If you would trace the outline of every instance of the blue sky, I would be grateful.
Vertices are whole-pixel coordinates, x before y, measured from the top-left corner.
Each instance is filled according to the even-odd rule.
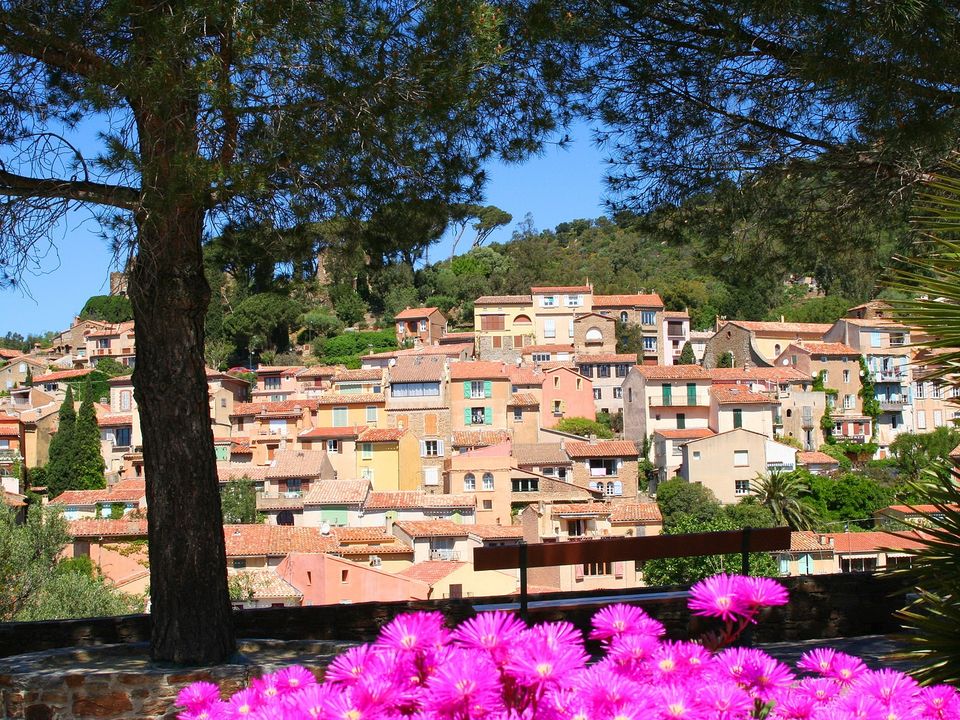
[[[502,242],[510,239],[513,230],[530,212],[538,229],[550,229],[562,222],[580,218],[594,218],[604,214],[603,156],[591,142],[588,127],[580,125],[571,129],[572,144],[562,149],[554,144],[547,145],[543,153],[521,165],[489,164],[486,203],[495,205],[512,214],[514,222],[491,235],[490,242]],[[23,334],[66,329],[90,296],[109,292],[110,251],[106,242],[97,236],[95,225],[82,214],[77,214],[54,234],[52,239],[56,247],[40,265],[24,278],[25,290],[0,290],[0,336],[11,330]],[[448,257],[450,243],[441,241],[430,253],[433,259]]]

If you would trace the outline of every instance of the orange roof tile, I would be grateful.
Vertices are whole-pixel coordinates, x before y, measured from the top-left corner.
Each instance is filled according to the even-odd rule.
[[[316,365],[309,366],[297,373],[297,378],[312,378],[331,377],[337,373],[345,369],[342,365]]]
[[[530,287],[531,294],[560,293],[588,293],[592,292],[592,287],[588,285],[581,285],[579,286],[546,286]]]
[[[364,425],[357,426],[335,427],[314,427],[301,432],[298,437],[302,439],[339,439],[359,437],[368,427]]]
[[[710,376],[707,370],[698,365],[636,365],[636,371],[648,380],[672,380],[676,379],[693,380],[709,380]]]
[[[474,306],[491,305],[528,305],[532,303],[532,299],[530,295],[493,295],[478,297],[474,302]]]
[[[599,440],[594,443],[586,442],[567,441],[564,445],[565,450],[571,458],[614,457],[637,457],[639,453],[635,442],[624,440]]]
[[[512,366],[508,373],[511,380],[512,384],[520,386],[525,385],[531,385],[538,386],[542,385],[544,377],[541,371],[531,366]]]
[[[476,499],[474,495],[470,494],[456,494],[436,493],[436,494],[424,493],[422,500],[422,506],[427,509],[445,509],[472,508],[476,506]]]
[[[66,370],[49,373],[42,375],[36,376],[32,379],[35,384],[50,383],[57,382],[61,380],[83,377],[93,372],[95,368],[84,368],[82,369]]]
[[[395,442],[400,440],[407,432],[405,428],[369,428],[359,436],[358,441],[374,443],[377,442]]]
[[[26,496],[10,492],[3,490],[3,503],[8,507],[17,508],[22,507],[26,507]]]
[[[523,528],[518,525],[512,525],[508,526],[504,525],[478,524],[466,526],[470,535],[485,540],[496,540],[519,539],[523,538]]]
[[[732,320],[730,323],[751,331],[757,333],[785,335],[795,335],[822,336],[832,328],[832,324],[788,322],[754,321]]]
[[[99,427],[118,427],[132,425],[132,414],[105,414],[97,417],[97,423]]]
[[[904,514],[912,515],[919,514],[930,514],[942,512],[942,508],[932,504],[921,504],[913,506],[901,505],[892,505],[885,509]],[[954,511],[960,510],[960,506],[954,505],[948,505],[947,508]]]
[[[750,404],[775,404],[777,401],[766,394],[754,392],[741,385],[716,385],[711,388],[711,395],[720,405],[729,404],[737,405]]]
[[[279,374],[287,376],[297,375],[300,372],[306,369],[306,367],[301,365],[292,365],[278,366],[260,365],[255,372],[258,375],[275,374]]]
[[[675,440],[683,440],[698,439],[716,434],[714,431],[708,428],[687,428],[683,429],[662,429],[654,431],[654,435],[660,435],[666,439]]]
[[[394,526],[412,538],[443,537],[467,537],[470,527],[450,520],[434,519],[432,520],[410,521],[395,521]]]
[[[135,502],[145,497],[146,490],[144,481],[131,480],[120,483],[111,488],[92,490],[66,490],[50,502],[57,504],[72,506],[87,506],[99,503],[124,502]]]
[[[133,520],[91,519],[67,521],[67,531],[70,536],[77,538],[106,536],[117,537],[147,537],[147,519]]]
[[[563,450],[563,446],[559,443],[519,443],[513,445],[512,453],[518,465],[570,465],[570,459]]]
[[[4,423],[0,425],[0,437],[19,437],[19,423]]]
[[[434,307],[427,307],[425,308],[408,308],[398,313],[393,317],[397,320],[416,319],[425,318],[434,313],[439,312],[438,308]]]
[[[343,393],[324,395],[316,399],[318,405],[337,405],[366,404],[382,403],[385,402],[385,395],[382,393]]]
[[[664,305],[660,296],[655,293],[650,294],[629,294],[593,295],[593,307],[647,307],[662,308]]]
[[[511,437],[509,432],[504,430],[464,430],[464,431],[453,431],[453,446],[458,447],[480,447],[499,444],[510,441]]]
[[[567,515],[579,515],[608,516],[612,514],[612,508],[610,504],[601,502],[586,502],[584,503],[562,503],[552,504],[550,507],[552,515],[562,516]]]
[[[441,345],[421,345],[417,347],[399,350],[393,350],[363,355],[362,359],[366,360],[438,355],[454,358],[465,352],[472,355],[474,347],[472,341],[463,343],[452,343]]]
[[[266,478],[267,466],[261,466],[248,463],[239,463],[235,464],[225,463],[217,463],[218,481],[224,483],[233,480],[245,479],[254,480],[262,480]]]
[[[370,482],[366,480],[322,480],[312,484],[310,489],[303,501],[304,505],[347,504],[362,504],[370,489]]]
[[[833,356],[860,356],[859,352],[845,343],[837,342],[824,342],[805,341],[798,343],[792,343],[787,350],[793,348],[805,351],[811,354]]]
[[[530,393],[514,393],[508,402],[508,406],[517,407],[534,407],[539,406],[540,403],[534,394]]]
[[[393,491],[391,492],[370,492],[364,506],[366,510],[414,509],[435,508],[473,508],[477,504],[474,495],[458,494],[428,494],[421,491]]]
[[[266,477],[271,479],[294,478],[319,478],[327,458],[325,450],[278,450],[266,470]]]
[[[18,357],[24,354],[22,351],[18,350],[4,348],[0,348],[0,359],[10,359]]]
[[[293,552],[308,553],[321,553],[336,550],[337,542],[334,537],[322,535],[319,528],[258,524],[246,524],[242,525],[224,525],[224,534],[227,557],[258,556],[282,556]]]
[[[419,356],[415,358],[398,358],[397,364],[389,369],[389,379],[391,383],[420,382],[441,382],[444,376],[445,366],[445,358],[435,355],[429,356]]]
[[[418,580],[429,585],[433,585],[469,563],[464,562],[436,560],[431,560],[417,563],[395,574],[414,580]]]
[[[338,540],[341,545],[348,543],[363,543],[367,544],[380,542],[385,543],[393,543],[398,542],[396,537],[387,533],[383,528],[377,527],[335,527],[330,530]]]
[[[833,540],[835,553],[867,553],[882,550],[904,551],[909,550],[921,549],[927,546],[921,535],[912,531],[894,533],[878,531],[870,531],[868,532],[855,532],[833,533],[826,534],[826,537]]]
[[[818,451],[798,451],[796,457],[798,464],[803,465],[818,464],[839,466],[839,461],[833,457],[825,453]]]
[[[468,361],[452,363],[450,367],[450,377],[451,381],[494,379],[504,379],[508,377],[508,367],[505,363],[489,361]]]
[[[612,504],[611,515],[611,522],[618,523],[624,523],[628,522],[639,523],[662,523],[662,516],[659,507],[656,503],[616,503]]]
[[[238,570],[230,569],[229,576],[240,579],[245,590],[248,586],[253,599],[300,599],[304,595],[288,582],[278,575],[275,568],[255,568]]]
[[[319,400],[315,399],[303,399],[263,402],[235,403],[231,417],[256,415],[261,414],[302,412],[305,408],[315,412],[318,407]]]
[[[686,311],[665,311],[663,314],[665,318],[672,319],[689,319],[689,313]]]
[[[359,369],[342,369],[333,376],[333,383],[345,382],[368,381],[378,381],[383,379],[383,369],[379,368],[369,368],[365,369],[361,368]]]
[[[787,382],[810,381],[812,377],[790,366],[778,366],[780,367],[720,368],[713,368],[706,371],[714,383],[733,382]]]
[[[821,544],[819,540],[820,536],[816,533],[808,531],[801,531],[799,532],[791,532],[790,537],[790,550],[794,552],[828,552],[832,551],[828,544]]]

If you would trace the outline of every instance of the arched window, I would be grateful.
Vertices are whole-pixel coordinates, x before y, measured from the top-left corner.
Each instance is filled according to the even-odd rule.
[[[608,495],[612,496],[614,493],[614,483],[611,481],[606,483],[606,495]]]
[[[774,345],[774,354],[778,356],[781,352],[781,346],[779,343]]]
[[[520,314],[513,321],[515,325],[527,325],[532,324],[530,317],[524,314]]]
[[[627,311],[621,311],[620,316],[620,322],[625,323],[628,321],[628,315]]]
[[[786,417],[790,418],[791,416],[792,418],[792,409],[787,409],[786,413]]]
[[[281,510],[278,514],[276,519],[277,525],[286,526],[294,526],[294,516],[292,510]]]
[[[476,491],[476,481],[475,476],[471,473],[469,473],[464,476],[464,491]]]
[[[603,343],[603,335],[601,330],[595,327],[591,327],[585,334],[585,341],[588,343]]]
[[[494,477],[492,473],[487,472],[482,475],[482,489],[486,491],[490,491],[494,490]]]

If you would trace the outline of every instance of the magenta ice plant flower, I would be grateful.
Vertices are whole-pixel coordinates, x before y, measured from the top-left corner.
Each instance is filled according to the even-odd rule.
[[[527,627],[517,616],[512,613],[497,611],[481,613],[463,622],[451,635],[452,641],[465,647],[488,651],[497,664],[502,664]]]
[[[444,626],[444,618],[440,612],[418,612],[398,616],[382,629],[376,645],[404,652],[422,652],[442,645],[446,640],[449,633]]]
[[[592,619],[593,629],[590,634],[591,639],[607,641],[625,635],[645,635],[655,637],[661,637],[665,631],[663,625],[652,618],[640,608],[634,606],[622,604],[616,604],[605,607],[596,613]]]
[[[744,601],[743,580],[740,576],[729,575],[722,573],[700,581],[691,587],[688,606],[694,614],[709,617],[717,617],[724,621],[733,621],[742,617],[748,609]]]
[[[218,686],[212,683],[200,681],[192,683],[181,690],[177,695],[176,704],[189,710],[194,712],[208,707],[220,700],[220,690]]]
[[[740,576],[741,590],[741,600],[750,607],[755,608],[785,605],[789,601],[789,596],[785,587],[773,579],[762,577],[748,577]]]

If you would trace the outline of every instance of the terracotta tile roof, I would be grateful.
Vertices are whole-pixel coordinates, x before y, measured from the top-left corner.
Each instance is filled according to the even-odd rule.
[[[616,523],[662,523],[662,516],[659,507],[656,503],[618,503],[612,504],[611,511],[611,522]]]
[[[425,318],[434,313],[439,311],[437,307],[427,307],[425,308],[408,308],[398,313],[393,317],[397,320],[416,319]]]
[[[244,416],[273,413],[289,413],[294,411],[302,412],[305,408],[315,412],[319,404],[318,399],[297,399],[268,402],[235,403],[231,417]]]
[[[358,439],[359,442],[368,442],[372,443],[379,442],[395,442],[400,440],[407,432],[405,428],[369,428],[360,435]]]
[[[315,478],[320,476],[324,463],[327,459],[326,452],[322,450],[277,450],[266,471],[266,478],[271,479],[294,478]]]
[[[394,542],[382,544],[375,544],[352,543],[338,546],[336,553],[343,556],[374,555],[413,555],[413,547],[394,538]]]
[[[354,438],[365,432],[368,426],[362,425],[357,426],[335,427],[314,427],[303,431],[297,436],[302,439],[337,439]]]
[[[503,379],[508,377],[508,367],[505,363],[489,361],[468,361],[452,363],[450,367],[450,381],[494,379]]]
[[[593,288],[589,285],[582,285],[578,286],[546,286],[530,287],[531,294],[560,293],[591,293]]]
[[[260,365],[255,372],[257,375],[274,374],[279,374],[287,376],[295,375],[300,372],[306,369],[305,366],[298,365],[286,366],[278,366]]]
[[[366,480],[322,480],[311,484],[311,488],[303,500],[304,505],[346,504],[361,505],[366,498],[370,488],[370,482]]]
[[[316,401],[318,405],[339,405],[364,404],[385,403],[385,396],[383,393],[343,393],[339,394],[332,394],[320,396]]]
[[[246,524],[242,525],[224,525],[224,534],[227,557],[272,556],[282,556],[293,552],[308,553],[322,553],[336,550],[337,542],[334,537],[322,535],[319,528],[258,524]]]
[[[528,385],[541,386],[544,378],[543,373],[533,367],[527,366],[512,366],[509,371],[509,376],[513,385],[521,386]]]
[[[458,447],[480,447],[499,444],[510,441],[511,437],[509,432],[504,430],[463,430],[463,431],[453,431],[453,446]]]
[[[794,348],[816,355],[839,356],[860,356],[859,352],[845,343],[837,342],[819,342],[806,341],[798,343],[794,343],[789,346],[787,350]]]
[[[423,345],[413,348],[387,351],[363,355],[362,359],[366,360],[438,355],[450,357],[456,357],[465,352],[472,355],[474,346],[472,342],[458,343],[453,343],[441,345]]]
[[[689,313],[686,311],[665,311],[663,314],[665,318],[672,319],[689,319]]]
[[[393,543],[398,542],[396,537],[387,533],[383,528],[377,527],[335,527],[330,530],[338,540],[341,546],[348,543],[363,543],[367,544],[376,543]]]
[[[36,376],[32,379],[35,384],[52,383],[62,380],[86,376],[93,372],[95,368],[85,368],[81,369],[66,370],[49,373],[42,375]]]
[[[631,354],[608,353],[596,354],[585,354],[578,353],[576,357],[577,364],[602,364],[606,363],[635,365],[637,362],[637,354]]]
[[[654,432],[655,435],[660,435],[666,439],[675,440],[685,440],[698,439],[716,434],[714,431],[708,428],[687,428],[683,429],[661,429]]]
[[[518,465],[534,465],[538,466],[545,465],[570,465],[570,460],[560,443],[519,443],[513,445],[513,455]]]
[[[324,365],[309,366],[297,373],[297,378],[316,378],[331,377],[337,373],[345,369],[343,366],[337,365],[332,366]]]
[[[239,463],[235,464],[225,463],[217,463],[218,480],[222,483],[245,478],[256,481],[266,479],[267,466],[255,465],[248,463]]]
[[[796,457],[797,463],[801,465],[822,464],[826,464],[839,466],[839,461],[828,454],[818,451],[798,451]]]
[[[19,350],[8,349],[4,348],[0,348],[0,359],[10,359],[14,358],[19,357],[24,353]]]
[[[808,531],[802,531],[798,532],[791,532],[790,537],[790,551],[797,552],[833,552],[829,545],[821,544],[819,540],[819,534]]]
[[[26,507],[26,496],[6,491],[3,491],[3,504],[9,507],[17,508],[22,507]]]
[[[780,366],[779,367],[715,368],[706,371],[715,384],[725,382],[788,382],[811,381],[811,376],[802,372],[791,366]]]
[[[922,513],[926,514],[930,514],[942,512],[942,509],[936,505],[930,504],[921,504],[912,506],[904,505],[892,505],[884,509],[908,515],[914,515]],[[952,505],[945,506],[954,511],[960,510],[960,506]]]
[[[517,407],[536,407],[541,404],[533,393],[514,393],[509,400],[507,404],[508,406]]]
[[[77,538],[108,536],[115,537],[147,537],[147,519],[133,520],[92,519],[67,521],[67,531],[70,536]]]
[[[716,385],[711,388],[711,395],[720,405],[729,404],[739,405],[748,404],[775,404],[777,401],[768,395],[751,391],[747,387],[740,385]]]
[[[710,376],[707,370],[698,365],[673,365],[669,366],[659,365],[637,365],[635,370],[648,380],[672,380],[676,379],[693,380],[709,380]]]
[[[815,335],[821,337],[832,328],[833,324],[788,322],[752,321],[733,320],[728,322],[753,332],[784,335]]]
[[[572,458],[613,457],[637,457],[639,452],[634,442],[625,440],[599,440],[595,443],[570,441],[565,443],[564,447],[568,455]]]
[[[279,576],[274,568],[255,568],[257,569],[229,570],[229,576],[239,579],[245,591],[249,588],[253,599],[299,599],[303,597],[302,593],[285,580]]]
[[[342,369],[333,376],[333,382],[337,383],[342,382],[371,381],[383,379],[383,370],[379,368],[360,369]]]
[[[593,307],[649,307],[662,308],[664,304],[662,300],[658,294],[654,293],[652,294],[631,294],[593,295]]]
[[[612,508],[610,504],[601,502],[586,502],[584,503],[558,503],[550,506],[551,514],[557,516],[574,515],[608,516],[612,514]]]
[[[531,355],[535,353],[573,353],[574,349],[573,344],[549,343],[550,344],[529,345],[522,348],[522,355]]]
[[[482,296],[477,298],[474,302],[474,306],[489,305],[528,305],[532,304],[532,299],[530,295],[501,295],[497,296]]]
[[[462,332],[447,332],[442,335],[440,339],[441,342],[448,341],[459,341],[463,342],[470,341],[472,342],[475,337],[475,333],[472,331],[464,331]]]
[[[523,539],[523,528],[518,525],[512,525],[506,526],[486,524],[467,525],[468,532],[470,536],[475,536],[483,540],[496,540],[519,539]]]
[[[419,356],[415,358],[398,358],[397,364],[389,369],[389,379],[390,383],[413,382],[438,382],[443,380],[445,368],[445,358],[435,355],[429,356]]]
[[[433,585],[457,570],[468,565],[467,562],[434,560],[417,563],[395,574],[406,578],[423,582],[429,585]]]
[[[71,506],[89,506],[99,503],[124,502],[135,502],[145,497],[145,481],[129,480],[118,484],[111,488],[92,490],[66,490],[50,502],[57,504]]]
[[[102,328],[87,334],[84,336],[88,338],[108,337],[134,331],[134,321],[128,321],[117,324],[109,324]]]
[[[438,519],[431,520],[409,521],[396,521],[393,526],[399,529],[410,537],[415,538],[442,537],[464,537],[468,535],[470,526],[465,525],[448,520]]]
[[[132,425],[132,414],[105,414],[97,417],[97,423],[99,427],[116,427]]]
[[[895,322],[887,318],[862,319],[845,317],[839,319],[844,322],[860,327],[870,327],[881,328],[889,330],[908,330],[909,328],[901,323]]]
[[[833,539],[835,553],[867,553],[887,549],[895,551],[904,551],[924,548],[928,545],[917,532],[907,532],[895,533],[872,531],[874,532],[851,532],[826,534],[827,538]]]
[[[430,494],[419,491],[393,491],[391,492],[370,492],[364,506],[366,510],[388,510],[392,509],[401,510],[432,508],[475,508],[476,501],[474,495],[460,494]]]
[[[19,437],[19,425],[16,423],[5,423],[0,425],[0,437]]]

